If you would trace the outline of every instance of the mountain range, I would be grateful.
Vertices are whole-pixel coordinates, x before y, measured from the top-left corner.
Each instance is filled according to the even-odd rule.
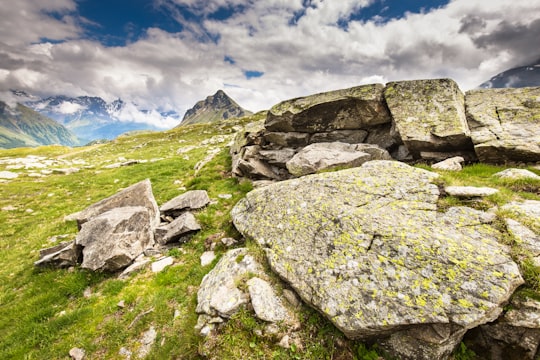
[[[23,104],[63,125],[77,135],[84,142],[100,139],[114,139],[119,135],[130,131],[141,130],[158,130],[160,129],[147,123],[122,120],[123,112],[129,104],[119,99],[109,103],[98,97],[81,96],[76,98],[64,96],[58,96],[48,97],[43,99],[34,97],[22,92],[14,92],[14,94],[20,96],[23,101]],[[172,117],[178,117],[178,114],[169,112],[160,115]],[[143,110],[137,110],[144,114],[150,112]]]
[[[179,126],[202,123],[207,123],[239,117],[247,116],[253,113],[244,109],[239,105],[222,90],[218,90],[214,95],[206,97],[207,98],[196,103],[193,108],[187,110],[183,119]]]
[[[0,148],[30,147],[42,145],[58,144],[70,146],[75,146],[80,145],[80,141],[75,134],[59,123],[23,105],[19,104],[13,109],[5,103],[0,101]]]

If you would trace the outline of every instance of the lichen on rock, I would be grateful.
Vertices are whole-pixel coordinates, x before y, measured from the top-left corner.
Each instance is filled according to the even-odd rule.
[[[496,319],[516,287],[523,283],[517,264],[512,261],[507,248],[498,242],[501,234],[486,222],[484,213],[465,207],[453,208],[445,213],[437,212],[438,188],[433,182],[437,174],[392,161],[370,161],[358,168],[309,176],[279,183],[252,191],[236,205],[232,212],[234,224],[245,236],[255,239],[265,250],[271,268],[291,285],[302,299],[320,311],[351,339],[379,339],[389,336],[407,341],[400,333],[414,328],[428,334],[436,323],[451,332],[444,347],[450,349],[457,345],[465,330]],[[423,334],[424,342],[426,352],[418,358],[427,358],[440,352],[440,344],[430,342],[430,336]],[[394,349],[389,349],[397,356],[407,356]]]

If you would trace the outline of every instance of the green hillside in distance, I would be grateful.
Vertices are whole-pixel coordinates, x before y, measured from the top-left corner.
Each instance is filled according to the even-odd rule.
[[[216,122],[229,119],[252,115],[250,111],[244,109],[239,105],[222,90],[218,90],[214,95],[208,97],[204,100],[197,102],[193,108],[187,110],[182,121],[179,126],[194,124]]]
[[[69,146],[75,146],[80,145],[79,140],[73,133],[63,126],[55,121],[25,106],[18,104],[14,109],[9,107],[6,103],[0,101],[0,148],[6,149],[20,147],[33,147],[43,145],[59,144]]]

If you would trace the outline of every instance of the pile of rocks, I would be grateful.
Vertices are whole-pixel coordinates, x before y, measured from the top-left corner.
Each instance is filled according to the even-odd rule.
[[[285,101],[276,105],[268,112],[266,120],[248,126],[238,134],[231,149],[233,160],[233,171],[234,175],[256,179],[282,180],[338,166],[356,166],[368,160],[384,159],[388,156],[378,157],[384,149],[395,159],[402,161],[439,161],[460,155],[465,161],[479,161],[491,163],[518,162],[539,162],[540,156],[540,88],[471,90],[464,95],[453,80],[447,79],[392,82],[384,86],[380,84],[368,85],[313,95]],[[317,143],[332,143],[315,152],[312,148],[305,148]],[[328,158],[341,158],[329,163]],[[306,160],[305,151],[309,151],[310,155]],[[354,145],[348,147],[336,142]]]
[[[40,251],[40,258],[34,265],[39,266],[69,267],[78,264],[82,267],[90,270],[115,272],[126,268],[149,249],[170,243],[184,241],[193,233],[201,229],[191,211],[206,206],[210,201],[206,192],[198,190],[187,192],[169,201],[159,208],[153,195],[150,180],[144,180],[125,189],[112,196],[92,205],[80,212],[67,216],[66,220],[76,220],[79,232],[75,240],[63,243]]]

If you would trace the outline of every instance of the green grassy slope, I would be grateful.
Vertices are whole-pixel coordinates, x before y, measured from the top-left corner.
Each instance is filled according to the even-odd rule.
[[[0,148],[12,148],[16,147],[58,144],[70,146],[74,146],[79,145],[79,141],[75,135],[62,125],[36,112],[29,108],[19,104],[15,109],[11,109],[4,103],[0,101]]]
[[[84,160],[90,167],[70,175],[52,175],[42,178],[29,178],[25,170],[19,170],[19,178],[0,184],[0,209],[10,206],[17,210],[0,211],[0,359],[66,359],[72,347],[84,348],[87,359],[121,359],[119,352],[122,347],[134,352],[133,359],[139,347],[141,335],[153,325],[159,336],[146,359],[201,359],[203,354],[216,359],[377,359],[376,352],[360,343],[349,341],[325,319],[308,307],[301,307],[297,312],[299,344],[286,349],[277,345],[279,338],[264,332],[266,324],[254,317],[252,310],[244,309],[232,317],[215,338],[207,339],[198,336],[194,329],[197,319],[195,312],[197,289],[204,275],[212,269],[212,265],[201,268],[199,258],[205,250],[205,239],[216,234],[240,239],[231,222],[229,213],[235,203],[251,189],[251,184],[231,177],[231,161],[225,144],[201,146],[201,142],[217,135],[232,135],[234,126],[256,119],[237,119],[210,126],[200,125],[186,126],[169,131],[125,136],[106,144],[74,149],[52,146],[29,149],[0,150],[0,159],[37,155],[68,160]],[[35,269],[32,263],[38,259],[38,249],[53,245],[49,238],[66,233],[71,240],[77,232],[76,223],[64,222],[63,218],[145,178],[150,178],[157,203],[161,204],[187,190],[205,189],[215,202],[195,214],[203,229],[188,242],[169,252],[175,259],[175,264],[157,275],[146,269],[122,281],[109,274],[96,274],[77,268],[71,270]],[[471,185],[493,185],[503,190],[503,195],[487,198],[481,207],[515,198],[540,198],[537,183],[531,185],[536,192],[527,192],[518,184],[490,180],[489,175],[500,168],[473,167],[461,174],[444,173],[443,181],[449,183],[465,182]],[[150,161],[112,170],[103,167],[122,158]],[[207,156],[208,150],[218,145],[222,150],[197,173],[194,169],[196,164]],[[245,245],[263,262],[263,252],[248,239]],[[216,250],[219,258],[226,250],[218,245]],[[232,194],[230,199],[219,198],[219,194]],[[184,153],[180,150],[191,146],[196,148]],[[126,305],[122,308],[117,305],[122,299]],[[277,284],[280,280],[270,275]],[[5,166],[0,162],[0,172]]]

